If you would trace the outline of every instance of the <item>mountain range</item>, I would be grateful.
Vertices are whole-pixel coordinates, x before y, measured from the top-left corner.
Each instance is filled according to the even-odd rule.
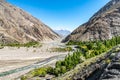
[[[17,7],[13,5],[12,5],[4,0],[0,0],[0,43],[15,43],[13,42],[26,43],[32,41],[47,41],[54,40],[59,38],[59,35],[56,33],[45,24],[39,20],[28,13]]]
[[[60,29],[62,30],[53,30],[62,37],[65,37],[71,33],[69,30],[64,30]]]
[[[75,41],[85,41],[102,40],[111,39],[112,37],[119,36],[120,34],[120,0],[112,0],[108,3],[102,8],[91,17],[88,22],[85,23],[81,25],[70,34],[62,41],[65,42],[72,40]]]

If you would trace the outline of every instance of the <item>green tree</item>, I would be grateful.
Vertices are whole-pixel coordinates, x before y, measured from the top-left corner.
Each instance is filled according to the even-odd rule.
[[[61,72],[62,74],[66,72],[67,71],[65,66],[62,66],[61,68]]]

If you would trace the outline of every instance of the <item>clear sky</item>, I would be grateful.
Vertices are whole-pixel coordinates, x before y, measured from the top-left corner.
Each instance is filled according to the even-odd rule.
[[[53,29],[66,29],[72,31],[80,25],[83,24],[83,23],[88,21],[90,17],[102,7],[108,2],[111,0],[6,0],[9,2],[21,8],[31,14],[35,17],[42,21],[42,22],[46,24]]]

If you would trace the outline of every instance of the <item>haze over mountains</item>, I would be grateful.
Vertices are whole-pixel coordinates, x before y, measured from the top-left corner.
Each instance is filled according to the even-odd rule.
[[[60,37],[59,36],[58,34],[57,34],[51,29],[46,25],[37,19],[32,16],[21,9],[14,6],[8,3],[4,0],[0,0],[0,41],[1,43],[5,42],[3,43],[17,42],[24,43],[32,41],[39,41],[54,40]]]
[[[97,40],[103,40],[112,38],[112,37],[120,35],[120,0],[112,0],[102,8],[96,13],[91,17],[89,21],[80,26],[76,29],[68,36],[62,41],[65,42],[72,40],[75,41],[82,41]]]
[[[53,30],[62,37],[64,37],[68,36],[71,32],[68,30],[64,30],[60,29],[62,30]]]

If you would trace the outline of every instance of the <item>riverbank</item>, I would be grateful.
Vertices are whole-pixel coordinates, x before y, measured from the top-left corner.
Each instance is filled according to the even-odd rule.
[[[2,49],[0,49],[0,73],[11,70],[18,68],[24,67],[25,66],[32,65],[34,63],[39,62],[48,58],[59,55],[66,55],[69,53],[67,52],[52,52],[51,49],[52,48],[64,46],[65,45],[59,42],[61,41],[54,41],[52,42],[46,42],[42,43],[42,46],[40,47],[32,48],[34,47],[26,48],[28,47],[23,47],[17,48],[19,47],[5,47]],[[29,69],[21,72],[16,73],[18,74],[13,74],[2,77],[0,77],[0,80],[6,80],[4,79],[10,80],[14,79],[16,75],[18,78],[19,76],[24,74],[28,72],[29,71],[30,71]]]

